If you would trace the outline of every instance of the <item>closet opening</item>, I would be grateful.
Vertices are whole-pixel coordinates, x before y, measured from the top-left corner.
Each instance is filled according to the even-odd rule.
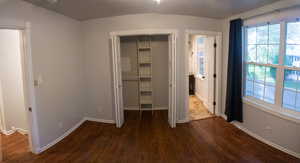
[[[163,123],[168,123],[171,128],[176,127],[177,116],[176,113],[176,44],[177,30],[145,29],[142,30],[111,32],[112,54],[113,81],[114,95],[114,105],[116,125],[118,128],[122,127],[125,122],[130,119],[130,115],[136,115],[131,119],[142,120],[147,119],[154,120],[156,117],[163,121]]]
[[[1,139],[1,158],[3,161],[8,160],[16,156],[19,152],[24,153],[30,151],[29,130],[28,118],[27,117],[24,83],[24,66],[23,62],[24,60],[23,56],[24,52],[23,31],[19,30],[11,29],[0,29],[0,125],[1,133],[0,131]]]
[[[215,89],[216,83],[214,75],[216,74],[215,69],[216,71],[216,36],[206,35],[190,34],[188,37],[188,46],[189,68],[189,74],[188,78],[189,84],[189,120],[199,120],[214,117],[216,113],[216,109],[215,105],[216,99],[216,94]]]
[[[169,35],[139,35],[137,36],[120,36],[120,41],[121,74],[124,112],[124,117],[125,125],[128,121],[139,120],[156,120],[163,121],[163,123],[168,123],[169,92],[169,52]]]

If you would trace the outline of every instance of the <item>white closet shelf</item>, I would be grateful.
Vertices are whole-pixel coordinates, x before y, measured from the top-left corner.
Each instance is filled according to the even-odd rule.
[[[138,50],[143,51],[151,50],[151,47],[139,47]]]
[[[152,63],[150,62],[141,62],[138,64],[145,66],[143,65],[147,65],[151,66]]]
[[[152,87],[152,55],[151,40],[146,37],[144,38],[138,42],[138,64],[139,76],[140,84],[139,89],[139,93],[140,109],[143,110],[152,110],[153,112],[153,99],[152,94],[153,96]]]
[[[146,107],[144,108],[140,109],[143,111],[152,111],[152,107]]]
[[[146,92],[144,93],[151,92],[153,91],[149,88],[140,88],[140,92]]]
[[[153,77],[151,76],[145,75],[141,75],[140,78],[144,78],[151,79]]]
[[[151,104],[152,106],[152,100],[142,100],[141,98],[140,102],[142,105],[146,105],[149,104],[150,105]]]

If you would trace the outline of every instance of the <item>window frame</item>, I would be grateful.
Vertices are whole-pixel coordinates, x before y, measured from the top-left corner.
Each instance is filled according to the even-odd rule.
[[[242,90],[243,102],[248,104],[252,104],[254,106],[263,110],[285,118],[294,120],[300,123],[300,112],[283,107],[284,84],[284,70],[293,70],[300,71],[300,67],[293,67],[284,65],[285,53],[286,53],[287,29],[287,24],[291,22],[300,22],[299,19],[287,19],[283,20],[261,23],[247,26],[243,26],[242,33],[243,31],[242,37],[243,35],[242,42],[243,63],[242,86]],[[254,62],[247,62],[248,48],[248,37],[247,29],[253,27],[258,27],[266,25],[271,25],[273,24],[280,24],[280,38],[279,49],[278,64],[266,64]],[[246,65],[251,64],[257,66],[261,66],[272,67],[276,68],[276,78],[275,89],[274,104],[266,102],[257,98],[253,96],[246,96],[245,91],[247,69]]]

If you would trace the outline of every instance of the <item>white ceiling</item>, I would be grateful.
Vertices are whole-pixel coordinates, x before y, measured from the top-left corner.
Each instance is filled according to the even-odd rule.
[[[157,4],[152,0],[58,0],[58,3],[48,3],[52,0],[24,0],[34,4],[57,12],[70,17],[74,18],[78,20],[83,20],[113,16],[142,13],[150,13],[173,14],[178,14],[214,18],[225,18],[230,16],[236,14],[249,10],[274,2],[279,0],[161,0],[161,4]]]

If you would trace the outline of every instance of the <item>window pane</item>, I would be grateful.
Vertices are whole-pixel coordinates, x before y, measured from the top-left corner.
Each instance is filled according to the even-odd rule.
[[[296,92],[294,91],[292,91],[288,89],[284,89],[283,102],[283,107],[285,108],[294,110],[295,108]]]
[[[264,82],[265,78],[265,66],[255,66],[255,70],[254,77],[257,82]]]
[[[247,42],[249,44],[256,44],[256,27],[251,27],[253,28],[248,28],[247,31],[248,36],[247,34],[248,39]]]
[[[280,44],[280,24],[272,24],[274,25],[269,25],[269,44]]]
[[[265,88],[264,100],[267,102],[272,103],[274,104],[275,102],[275,86],[270,86],[266,85]]]
[[[197,62],[198,68],[198,74],[200,75],[204,75],[204,55],[203,51],[199,51],[197,52],[198,64]]]
[[[297,95],[296,100],[296,111],[300,112],[300,92],[297,92],[297,93],[296,97]]]
[[[254,82],[254,97],[255,97],[262,100],[263,99],[264,91],[264,85],[261,83]]]
[[[280,46],[278,45],[269,45],[269,49],[268,62],[270,64],[278,64],[279,62],[279,52]]]
[[[276,68],[268,67],[266,67],[266,79],[265,81],[267,85],[275,86],[276,78]]]
[[[287,44],[300,44],[300,22],[290,22],[292,23],[287,23]]]
[[[298,79],[299,77],[299,72],[291,70],[285,70],[284,81],[284,88],[286,89],[290,89],[294,91],[296,91],[298,88],[300,91],[300,83]]]
[[[256,60],[256,45],[248,45],[248,50],[247,61],[250,62],[255,62]]]
[[[254,69],[254,65],[250,64],[247,64],[246,71],[247,71],[246,75],[246,79],[249,80],[254,80],[254,76],[255,74]]]
[[[286,48],[285,64],[285,65],[289,66],[293,66],[300,67],[300,45],[287,45]]]
[[[203,37],[199,37],[197,40],[197,44],[204,44],[204,38]]]
[[[300,71],[289,70],[285,70],[284,84],[283,99],[283,106],[284,108],[296,111],[300,111],[300,110],[297,109],[300,109],[300,90]]]
[[[257,45],[257,62],[260,63],[264,63],[266,64],[268,60],[268,46],[266,45]]]
[[[249,80],[246,80],[246,89],[244,90],[246,90],[245,94],[247,95],[245,96],[253,96],[253,81]]]
[[[257,44],[268,44],[268,26],[266,25],[267,26],[263,26],[257,27]]]
[[[253,64],[252,66],[249,62],[264,64],[279,64],[280,46],[280,24],[274,24],[272,25],[267,25],[249,28],[247,30],[247,55],[246,59],[247,63],[246,68],[245,94],[248,96],[252,96],[259,99],[269,103],[275,103],[276,79],[276,73],[277,69],[270,66],[260,66]]]

